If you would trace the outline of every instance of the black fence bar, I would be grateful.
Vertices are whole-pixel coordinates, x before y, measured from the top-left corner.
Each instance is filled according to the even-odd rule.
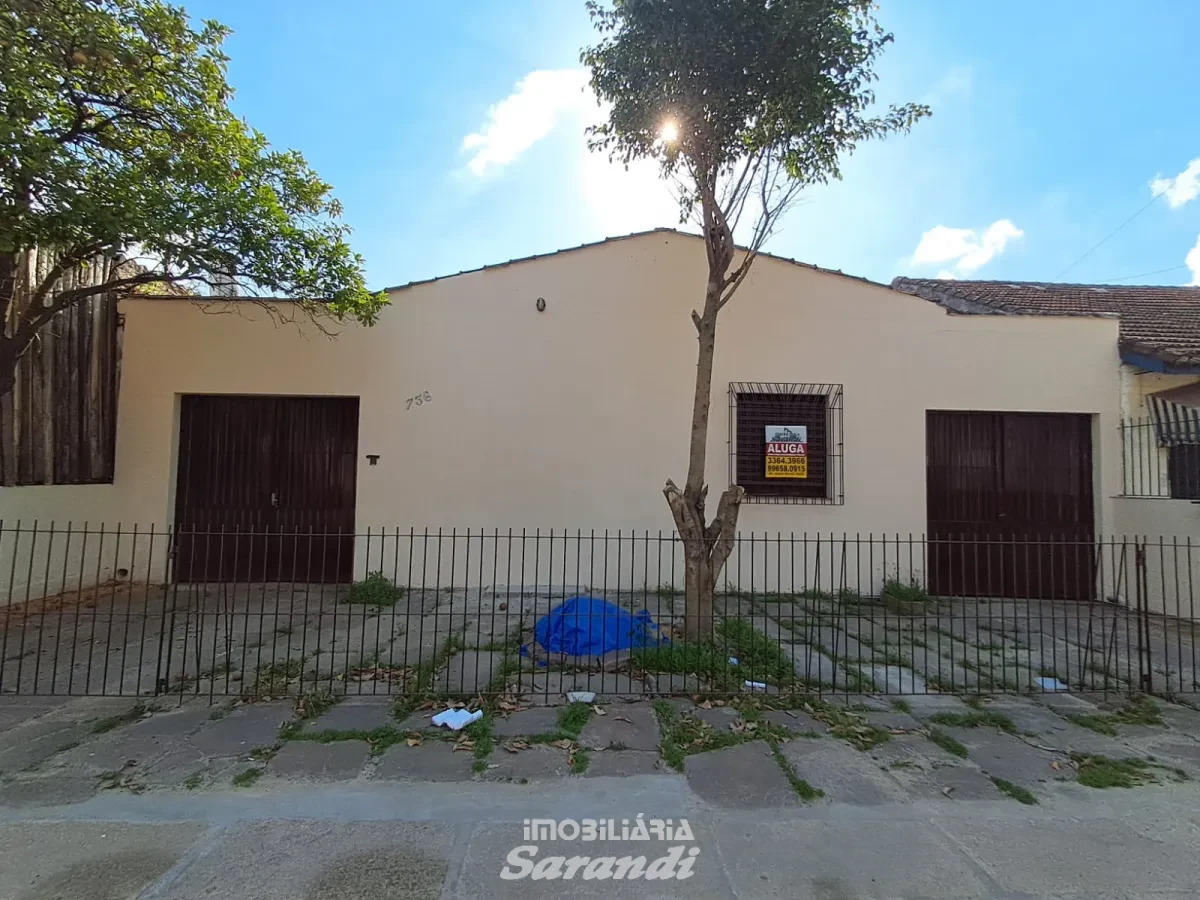
[[[1102,692],[1150,691],[1166,695],[1197,693],[1195,574],[1200,548],[1190,538],[1045,538],[758,532],[738,534],[710,597],[687,595],[687,543],[674,533],[585,529],[371,528],[366,533],[188,532],[129,524],[0,522],[0,694],[234,696],[284,696],[312,692],[470,698],[481,694],[552,698],[578,691],[613,697],[756,693],[852,694]],[[232,576],[250,571],[276,573],[276,580],[247,582]],[[319,578],[350,570],[354,581],[328,584]]]
[[[1150,417],[1124,420],[1120,425],[1123,465],[1123,496],[1200,500],[1200,443],[1192,430],[1169,427],[1159,420]]]

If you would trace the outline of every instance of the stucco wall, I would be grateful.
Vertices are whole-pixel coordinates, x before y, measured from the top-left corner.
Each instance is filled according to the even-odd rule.
[[[689,313],[703,298],[704,250],[697,239],[658,233],[416,286],[397,293],[375,329],[349,327],[333,342],[309,327],[279,326],[249,303],[224,314],[206,313],[187,301],[127,300],[115,486],[81,490],[78,508],[69,487],[6,492],[4,516],[76,517],[163,526],[172,520],[178,396],[186,393],[353,394],[361,397],[357,516],[360,531],[370,526],[671,530],[672,522],[660,489],[666,477],[684,478],[696,345]],[[952,315],[924,300],[868,283],[764,258],[720,319],[709,444],[708,478],[716,491],[728,483],[729,381],[843,383],[845,505],[746,505],[740,521],[743,532],[921,533],[925,527],[925,411],[931,408],[1093,413],[1097,530],[1113,529],[1112,497],[1120,492],[1119,398],[1116,321],[1108,319]],[[405,399],[427,390],[433,401],[407,409]],[[379,454],[379,465],[367,466],[366,454]]]

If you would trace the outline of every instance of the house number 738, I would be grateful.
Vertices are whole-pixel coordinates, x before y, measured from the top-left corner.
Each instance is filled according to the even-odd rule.
[[[406,399],[406,409],[410,409],[414,407],[423,405],[432,401],[432,396],[428,390]]]

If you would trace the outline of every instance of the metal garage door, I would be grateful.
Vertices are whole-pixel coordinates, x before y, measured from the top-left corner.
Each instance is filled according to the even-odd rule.
[[[929,538],[929,588],[932,593],[951,596],[1021,597],[1047,599],[1091,599],[1093,595],[1093,516],[1091,422],[1089,415],[1025,413],[928,411],[927,416],[927,509]]]

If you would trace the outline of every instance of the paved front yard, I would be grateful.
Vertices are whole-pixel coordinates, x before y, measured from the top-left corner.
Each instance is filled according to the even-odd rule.
[[[390,781],[539,783],[548,780],[638,775],[685,778],[696,795],[721,808],[775,808],[808,804],[882,805],[917,800],[956,803],[1005,800],[1033,805],[1113,787],[1192,792],[1200,781],[1200,712],[1184,706],[1139,698],[1102,703],[1068,695],[974,699],[933,695],[891,699],[869,695],[846,702],[749,697],[733,701],[685,699],[548,707],[503,700],[487,708],[482,719],[457,733],[433,727],[429,717],[445,705],[422,708],[384,698],[309,698],[304,701],[174,705],[168,700],[135,705],[131,700],[8,700],[0,710],[0,805],[43,806],[82,801],[101,792],[261,790],[274,784]]]

